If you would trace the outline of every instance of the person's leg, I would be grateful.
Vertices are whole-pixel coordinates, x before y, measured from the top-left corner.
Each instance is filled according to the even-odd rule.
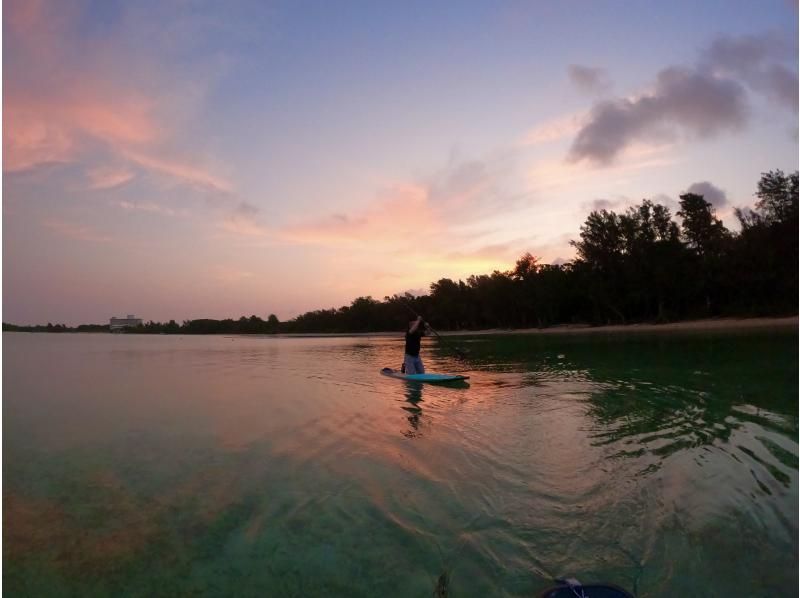
[[[415,362],[416,358],[408,355],[404,355],[405,375],[412,375],[419,372],[416,371],[416,364]]]
[[[420,374],[424,374],[425,373],[425,369],[422,361],[420,357],[418,355],[415,359],[415,365],[416,373]]]

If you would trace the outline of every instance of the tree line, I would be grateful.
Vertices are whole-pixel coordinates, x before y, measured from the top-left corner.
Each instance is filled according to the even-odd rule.
[[[755,208],[734,210],[741,229],[733,233],[717,218],[714,206],[701,195],[689,192],[680,196],[677,223],[667,206],[645,200],[621,213],[608,210],[593,210],[580,228],[579,240],[571,241],[577,256],[566,264],[544,264],[528,252],[518,259],[513,270],[472,276],[464,280],[441,279],[431,284],[429,294],[423,296],[395,295],[380,301],[364,296],[341,308],[308,312],[286,323],[286,332],[362,332],[402,328],[414,312],[423,314],[434,325],[443,329],[520,328],[576,323],[597,325],[640,322],[663,322],[721,316],[771,316],[796,314],[798,306],[798,173],[786,174],[779,170],[763,173],[757,187]]]
[[[441,279],[431,284],[427,296],[395,295],[378,300],[366,295],[342,307],[310,311],[283,323],[273,314],[265,321],[258,317],[219,320],[205,319],[163,323],[149,322],[129,331],[143,333],[217,334],[334,333],[386,331],[401,328],[418,312],[436,327],[452,330],[461,329],[546,327],[560,324],[579,323],[597,325],[640,322],[663,322],[719,316],[771,316],[797,314],[798,302],[798,174],[776,170],[763,173],[757,185],[755,209],[735,209],[740,231],[731,231],[717,218],[714,206],[700,194],[688,193],[679,196],[678,224],[667,206],[645,200],[621,213],[603,209],[592,211],[580,229],[579,239],[571,242],[577,258],[564,264],[544,264],[528,252],[520,257],[511,271],[469,276],[466,280]],[[18,327],[3,323],[3,330],[61,331],[108,330],[108,325]]]

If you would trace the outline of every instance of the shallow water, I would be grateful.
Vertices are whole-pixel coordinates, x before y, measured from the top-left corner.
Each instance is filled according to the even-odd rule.
[[[457,362],[433,341],[422,349],[428,371],[469,373],[468,386],[414,385],[379,375],[380,367],[399,367],[402,349],[400,338],[268,338],[4,333],[3,338],[3,585],[8,595],[53,596],[431,596],[441,574],[447,572],[450,596],[532,596],[557,575],[614,582],[642,596],[766,596],[794,594],[798,583],[798,337],[793,332],[551,337],[493,336],[450,339],[470,349],[471,363]]]

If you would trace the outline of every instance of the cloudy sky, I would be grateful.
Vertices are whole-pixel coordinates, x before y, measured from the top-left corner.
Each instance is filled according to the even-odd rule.
[[[592,208],[622,209],[647,197],[675,208],[678,195],[690,189],[704,194],[731,228],[733,207],[751,205],[761,171],[798,168],[798,12],[792,0],[737,1],[609,2],[281,2],[4,0],[3,5],[3,320],[12,323],[98,322],[129,313],[156,320],[277,314],[283,320],[308,310],[341,305],[360,295],[382,296],[427,286],[433,280],[508,269],[525,250],[549,262],[573,258],[569,243]]]

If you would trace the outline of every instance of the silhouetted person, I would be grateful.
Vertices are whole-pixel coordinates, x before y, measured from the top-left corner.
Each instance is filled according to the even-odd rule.
[[[406,374],[425,374],[424,364],[419,356],[421,339],[425,335],[427,325],[419,315],[416,320],[410,322],[405,336],[405,346],[403,367],[401,371]]]

